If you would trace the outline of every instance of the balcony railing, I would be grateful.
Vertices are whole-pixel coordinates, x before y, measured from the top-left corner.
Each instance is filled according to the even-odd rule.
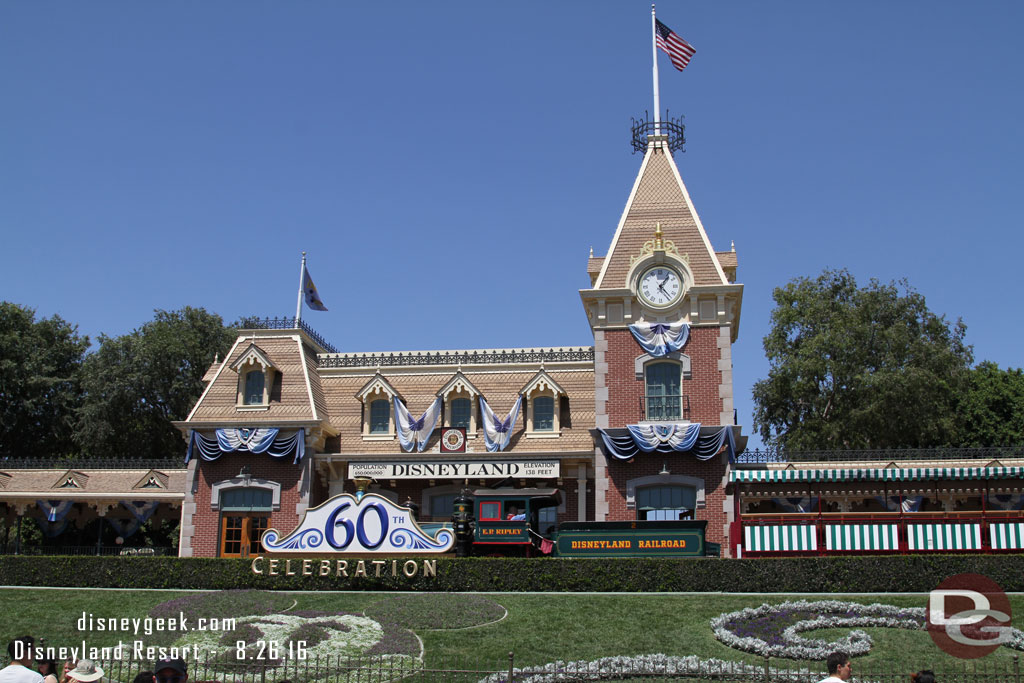
[[[171,469],[185,469],[184,456],[159,459],[74,458],[61,459],[57,458],[0,458],[0,469],[6,470],[17,469],[100,469],[104,470],[113,469],[143,470],[152,469],[162,470]]]
[[[645,395],[640,401],[640,410],[646,421],[668,421],[679,420],[690,415],[690,404],[688,395]]]
[[[328,353],[338,353],[337,349],[316,332],[303,320],[292,317],[276,318],[261,318],[254,316],[241,319],[240,323],[241,329],[266,329],[271,330],[302,329],[315,342]]]

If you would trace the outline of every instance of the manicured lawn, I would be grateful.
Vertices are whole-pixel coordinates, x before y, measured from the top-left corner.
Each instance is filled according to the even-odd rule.
[[[580,595],[514,594],[419,596],[412,594],[354,593],[223,594],[144,591],[0,589],[0,644],[25,633],[45,638],[49,646],[71,645],[110,646],[135,635],[77,629],[81,616],[145,618],[159,604],[183,597],[184,610],[201,609],[209,616],[340,613],[363,615],[413,631],[422,639],[427,667],[485,665],[497,668],[507,664],[509,651],[515,652],[515,666],[541,665],[557,660],[591,660],[614,655],[632,656],[658,653],[764,664],[762,657],[734,650],[716,640],[708,621],[724,612],[784,602],[785,596],[703,595]],[[960,662],[938,651],[926,632],[866,627],[875,644],[870,654],[854,659],[858,670],[914,671],[921,668],[947,669]],[[875,595],[844,598],[864,604],[878,602],[903,607],[925,607],[926,596]],[[772,659],[772,666],[821,670],[822,663]],[[823,629],[806,635],[831,640],[846,635],[850,629]],[[1015,651],[1003,647],[984,660],[1001,664],[1012,660]],[[149,644],[170,644],[178,634],[138,635]],[[1024,615],[1024,596],[1010,596],[1013,610]],[[178,613],[177,603],[153,614]],[[228,645],[236,636],[226,634],[222,644]],[[820,599],[844,599],[829,595]]]

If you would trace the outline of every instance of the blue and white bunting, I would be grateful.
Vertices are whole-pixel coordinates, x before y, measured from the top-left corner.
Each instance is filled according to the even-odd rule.
[[[521,408],[522,394],[517,399],[509,414],[504,418],[498,418],[490,407],[486,400],[481,396],[480,403],[483,420],[484,439],[487,451],[492,452],[502,451],[508,446]]]
[[[641,322],[629,325],[629,329],[633,336],[641,347],[652,356],[661,357],[683,348],[688,340],[690,325],[682,320],[668,324]]]
[[[410,452],[415,445],[417,452],[422,452],[434,429],[440,416],[443,403],[441,397],[437,397],[424,414],[416,420],[396,396],[393,400],[396,424],[400,443],[404,451]]]
[[[268,428],[248,429],[226,428],[215,430],[215,438],[209,439],[193,429],[191,433],[185,459],[186,465],[191,459],[195,449],[204,460],[211,461],[216,460],[224,453],[237,452],[266,453],[275,458],[280,458],[295,453],[293,463],[298,463],[303,459],[305,452],[305,428],[299,428],[292,436],[279,437],[280,428]]]
[[[727,426],[701,434],[701,427],[699,423],[680,423],[673,425],[628,425],[626,429],[609,430],[598,428],[607,453],[612,459],[625,461],[633,458],[640,453],[656,452],[661,454],[680,453],[690,453],[700,460],[708,460],[719,454],[725,446],[730,461],[734,460],[736,449],[735,440],[732,428]]]
[[[64,519],[73,507],[75,501],[69,500],[37,500],[37,507],[44,513],[46,521],[51,522],[58,522]]]
[[[679,423],[681,424],[655,425],[628,425],[627,428],[632,436],[637,447],[644,452],[654,452],[660,444],[666,444],[674,451],[690,451],[696,443],[700,432],[700,423]]]
[[[269,449],[279,432],[279,428],[259,428],[253,429],[232,428],[228,429],[218,429],[215,434],[221,450],[225,452],[246,451],[259,454]]]

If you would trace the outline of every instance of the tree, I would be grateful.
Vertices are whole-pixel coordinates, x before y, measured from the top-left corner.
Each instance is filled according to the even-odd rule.
[[[972,350],[964,342],[966,327],[960,320],[951,325],[928,309],[924,297],[903,281],[884,284],[874,280],[860,289],[850,272],[826,270],[815,279],[798,278],[773,292],[772,328],[763,341],[770,364],[769,377],[756,383],[753,390],[755,409],[754,424],[766,444],[797,450],[950,446],[957,438],[957,403],[968,381]]]
[[[89,346],[88,337],[78,335],[77,327],[56,316],[36,321],[34,310],[9,302],[0,302],[0,458],[49,458],[65,456],[73,452],[72,436],[76,412],[80,402],[79,373],[85,353]]]
[[[184,455],[185,443],[171,421],[185,419],[204,388],[202,378],[217,354],[225,355],[235,337],[234,331],[224,326],[221,317],[201,309],[186,307],[177,311],[156,310],[154,319],[128,334],[117,337],[101,336],[99,350],[88,357],[83,366],[82,381],[85,397],[79,416],[78,441],[82,452],[90,456],[135,459],[161,458]]]
[[[959,411],[961,432],[960,443],[965,446],[1011,446],[1024,445],[1024,372],[1020,368],[1003,370],[995,363],[986,360],[970,372],[968,387],[962,399]]]

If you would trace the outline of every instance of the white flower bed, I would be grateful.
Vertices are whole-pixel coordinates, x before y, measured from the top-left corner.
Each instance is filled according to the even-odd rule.
[[[542,667],[514,669],[514,678],[517,683],[553,683],[561,681],[592,681],[653,676],[669,676],[699,675],[704,678],[720,678],[727,679],[736,674],[750,675],[763,674],[765,667],[713,659],[704,659],[694,656],[679,657],[660,654],[650,654],[630,657],[620,656],[603,658],[591,661],[553,662]],[[822,674],[803,669],[797,670],[785,670],[772,667],[769,674],[793,683],[816,683],[821,680]],[[504,683],[508,677],[507,672],[492,674],[479,683]]]
[[[268,665],[273,670],[272,653],[279,659],[279,666],[288,666],[290,676],[294,665],[301,667],[302,675],[312,678],[327,675],[332,672],[314,670],[318,661],[324,665],[346,658],[360,658],[384,637],[384,628],[376,621],[368,617],[348,614],[305,617],[296,615],[275,614],[237,618],[237,628],[250,627],[262,634],[256,640],[263,643],[253,642],[253,638],[240,635],[239,640],[245,640],[245,661]],[[198,647],[199,652],[232,660],[238,651],[238,645],[221,645],[222,632],[192,631],[177,641],[175,647]],[[299,657],[298,642],[303,636],[295,633],[302,627],[311,625],[323,628],[329,635],[320,642],[304,646],[304,658]],[[388,654],[373,657],[374,662],[393,660],[402,669],[418,668],[419,663],[413,656],[400,654]],[[358,670],[353,670],[346,678],[353,681],[362,678]],[[267,648],[266,643],[276,643],[278,652],[271,653]],[[345,629],[337,628],[340,623]],[[405,660],[399,665],[398,660]]]
[[[825,659],[829,653],[839,650],[854,656],[868,654],[874,642],[867,633],[856,628],[844,637],[833,641],[802,637],[801,632],[832,628],[873,627],[925,630],[926,609],[921,607],[906,608],[880,604],[863,605],[859,603],[832,600],[808,601],[785,601],[776,605],[764,604],[756,608],[748,608],[735,612],[721,614],[710,622],[716,638],[731,648],[766,656],[796,659]],[[779,635],[780,642],[771,642],[757,635],[739,635],[728,628],[730,622],[749,622],[773,615],[782,615],[789,612],[816,612],[816,617],[803,619],[783,629]],[[1005,645],[1013,649],[1024,650],[1024,633],[1012,628],[1010,641]]]

